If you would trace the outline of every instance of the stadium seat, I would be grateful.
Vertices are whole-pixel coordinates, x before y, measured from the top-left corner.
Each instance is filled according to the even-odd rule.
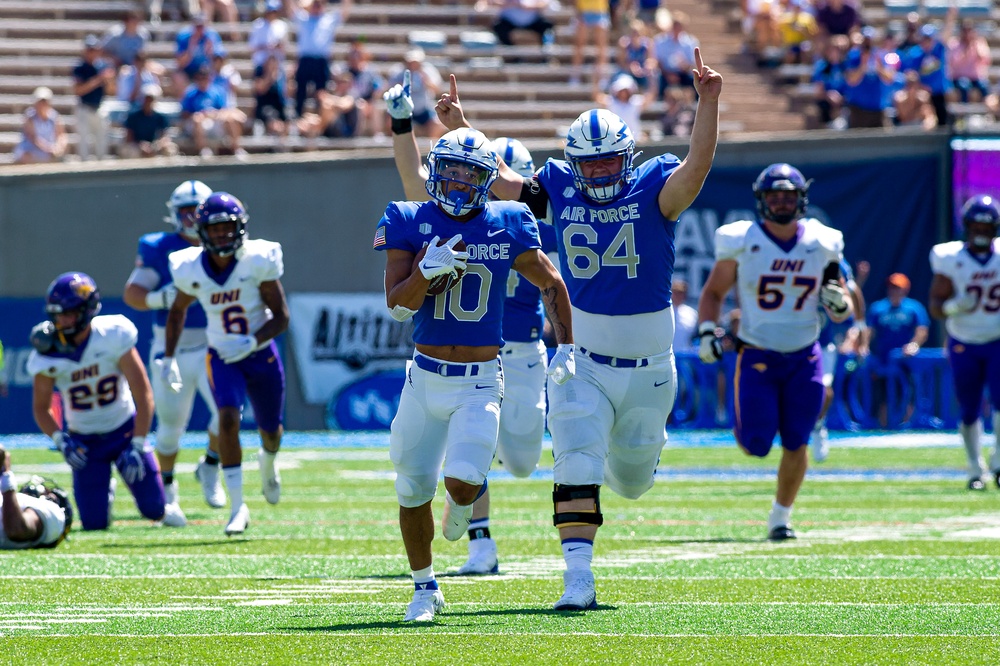
[[[910,12],[914,12],[919,10],[919,4],[918,0],[883,0],[886,11],[890,14],[906,14]]]
[[[429,52],[443,50],[447,44],[447,39],[446,34],[442,31],[418,30],[413,30],[408,33],[408,41],[411,46],[419,47]]]

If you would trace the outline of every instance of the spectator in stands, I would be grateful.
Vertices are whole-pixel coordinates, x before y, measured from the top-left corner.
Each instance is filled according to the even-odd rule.
[[[972,21],[966,20],[961,23],[959,35],[949,41],[947,58],[952,83],[957,91],[961,102],[979,102],[987,96],[989,88],[989,68],[992,63],[991,48],[984,36],[977,32]]]
[[[569,82],[571,86],[580,85],[581,79],[584,49],[592,36],[596,54],[591,80],[599,87],[604,86],[608,63],[608,35],[611,25],[611,20],[609,0],[575,0],[576,12],[574,18],[574,48],[572,56],[572,68]]]
[[[246,152],[239,143],[246,117],[242,111],[236,108],[227,108],[225,92],[212,85],[212,70],[210,66],[205,66],[194,73],[194,79],[181,101],[182,128],[185,134],[193,140],[196,152],[203,157],[209,157],[214,154],[210,143],[219,142],[222,146],[231,150],[238,157],[246,157]]]
[[[846,88],[844,96],[848,105],[849,113],[848,123],[850,128],[871,128],[884,126],[884,111],[891,103],[891,93],[897,74],[893,61],[887,62],[885,56],[890,55],[899,58],[893,54],[887,54],[875,45],[879,34],[874,28],[865,27],[858,37],[857,46],[848,53],[845,63],[845,76]]]
[[[697,343],[695,342],[697,334],[698,314],[697,309],[687,304],[688,286],[687,281],[674,277],[671,288],[671,298],[674,317],[674,328],[673,347],[674,351],[697,351]]]
[[[113,93],[116,74],[114,66],[100,58],[100,40],[94,35],[88,35],[84,41],[83,60],[73,69],[74,93],[78,98],[76,109],[76,130],[78,137],[77,151],[81,159],[88,159],[93,156],[99,159],[106,158],[108,149],[108,119],[100,107],[105,95]]]
[[[902,54],[914,47],[919,45],[920,39],[920,30],[923,25],[919,12],[911,12],[907,14],[906,23],[902,37],[899,41],[898,49],[900,54]]]
[[[750,53],[756,54],[758,65],[763,65],[774,58],[774,53],[781,51],[781,37],[778,27],[778,5],[777,0],[740,0],[743,13],[742,27],[745,38],[745,50]]]
[[[808,0],[790,0],[784,12],[778,17],[778,28],[782,38],[782,46],[784,50],[784,62],[796,64],[801,63],[808,63],[812,61],[812,41],[820,34],[815,18],[804,9],[803,5]]]
[[[688,17],[684,12],[676,11],[671,14],[672,21],[669,29],[657,36],[654,42],[655,55],[660,71],[658,95],[661,99],[665,89],[675,87],[688,87],[693,85],[692,71],[694,67],[694,51],[699,45],[699,41],[686,31]]]
[[[919,31],[920,39],[918,45],[902,53],[903,71],[917,71],[924,86],[929,90],[939,126],[947,126],[949,120],[946,96],[951,88],[951,79],[947,62],[947,48],[938,38],[938,29],[934,26],[929,24],[921,27]]]
[[[618,44],[617,62],[619,69],[619,74],[627,74],[634,79],[640,90],[644,92],[649,89],[650,83],[658,72],[656,61],[654,57],[654,45],[652,40],[648,35],[647,25],[641,20],[635,18],[630,24],[628,33],[620,38]]]
[[[888,365],[891,352],[898,349],[906,356],[915,356],[928,337],[929,318],[926,308],[916,300],[907,297],[911,286],[909,278],[901,273],[893,273],[887,280],[887,297],[872,304],[867,313],[867,323],[860,349],[862,355],[870,354],[873,382],[873,402],[881,427],[887,427],[887,377],[889,373]]]
[[[105,55],[112,60],[116,67],[124,65],[132,65],[136,55],[144,50],[146,44],[152,40],[147,28],[141,25],[141,14],[135,10],[130,10],[124,15],[122,24],[113,26],[104,35],[101,46]]]
[[[222,49],[222,40],[218,32],[206,25],[207,19],[202,13],[192,17],[192,24],[179,32],[176,39],[176,52],[175,56],[176,70],[174,74],[175,84],[174,91],[185,91],[196,72],[211,64],[212,57],[216,51]]]
[[[860,27],[861,22],[859,10],[854,3],[846,0],[821,0],[816,9],[816,23],[819,29],[821,39],[825,43],[833,36],[839,35],[848,36],[851,32]]]
[[[150,85],[160,86],[160,79],[157,73],[162,73],[163,67],[149,59],[144,51],[138,51],[134,57],[133,64],[122,66],[119,71],[116,90],[116,98],[128,104],[130,109],[138,108],[142,103],[141,89],[145,86]]]
[[[239,13],[234,0],[200,0],[200,8],[201,12],[206,18],[208,22],[212,22],[217,18],[227,23],[230,31],[230,39],[234,42],[240,41],[241,35],[236,30],[236,25],[239,21]]]
[[[226,52],[220,49],[213,54],[212,63],[212,85],[220,89],[225,93],[226,103],[226,108],[238,108],[238,89],[242,82],[242,77],[234,65],[226,61]]]
[[[175,0],[174,4],[178,7],[172,11],[172,16],[174,20],[179,20],[182,12],[186,17],[191,18],[197,15],[200,11],[200,7],[199,0]],[[159,26],[161,22],[164,0],[147,0],[147,4],[150,18],[150,23],[155,26]]]
[[[912,70],[905,73],[905,84],[903,88],[895,92],[893,96],[893,102],[895,110],[895,124],[899,126],[914,126],[929,130],[934,129],[937,125],[937,120],[929,91],[921,83],[919,74]]]
[[[380,96],[386,88],[385,82],[374,69],[370,67],[370,55],[362,42],[356,41],[352,43],[348,53],[346,67],[340,70],[350,75],[352,82],[350,90],[351,96],[366,103],[363,106],[361,124],[363,128],[362,134],[367,135],[380,134],[383,123],[381,113],[383,106],[375,103],[376,95]]]
[[[653,24],[656,19],[656,14],[661,5],[661,0],[637,0],[635,4],[635,8],[633,20],[637,20],[642,22],[647,25]]]
[[[629,74],[621,74],[611,82],[608,95],[595,89],[594,100],[596,104],[611,111],[620,117],[632,132],[636,141],[641,141],[645,139],[645,134],[642,130],[641,115],[651,101],[654,93],[650,91],[647,95],[641,94],[634,79]]]
[[[677,88],[667,89],[664,94],[665,110],[661,120],[662,134],[669,136],[690,136],[697,108],[695,100],[695,92],[693,86],[689,88]]]
[[[285,82],[281,72],[277,55],[272,52],[262,64],[255,69],[253,84],[253,90],[255,98],[254,119],[260,123],[267,134],[278,136],[286,136],[288,132],[288,118],[286,112],[287,99],[284,86]]]
[[[50,88],[42,86],[35,89],[33,93],[34,102],[25,110],[21,141],[14,147],[13,156],[16,164],[25,164],[61,161],[65,154],[68,139],[62,121],[58,113],[51,105],[53,94]]]
[[[844,102],[844,97],[847,87],[845,79],[845,60],[849,46],[849,41],[847,35],[833,35],[827,40],[823,58],[816,61],[811,79],[814,86],[815,97],[820,119],[824,126],[833,129],[846,129],[847,123]]]
[[[264,14],[252,23],[248,40],[248,44],[251,50],[251,62],[256,70],[264,65],[268,58],[272,56],[276,58],[281,79],[284,80],[284,69],[285,57],[288,50],[288,41],[289,27],[287,21],[283,17],[283,9],[282,0],[267,0],[264,9]]]
[[[418,47],[408,51],[404,56],[404,65],[395,67],[388,83],[389,87],[403,82],[403,70],[408,69],[411,73],[411,94],[413,105],[412,125],[416,135],[429,137],[433,140],[441,136],[446,130],[437,117],[434,109],[438,96],[442,93],[443,80],[436,67],[426,61],[424,51]]]
[[[294,21],[297,33],[298,55],[298,64],[295,75],[296,87],[295,108],[297,116],[301,117],[307,99],[315,96],[317,92],[326,88],[330,74],[330,56],[336,30],[348,20],[354,0],[342,0],[339,9],[327,9],[326,0],[303,0],[302,7],[294,12]]]
[[[301,135],[308,138],[323,136],[329,138],[351,138],[359,134],[361,120],[363,116],[361,109],[366,103],[353,97],[350,93],[352,80],[348,73],[344,72],[334,77],[334,91],[322,90],[317,95],[319,114],[307,113],[298,121],[298,128]]]
[[[478,0],[475,5],[475,10],[482,13],[492,6],[500,8],[493,26],[493,30],[501,44],[509,46],[515,45],[511,36],[514,30],[522,30],[536,33],[541,45],[554,43],[554,24],[544,16],[544,11],[550,4],[552,0]]]
[[[178,154],[178,148],[167,133],[171,121],[163,114],[155,109],[155,104],[162,95],[162,89],[156,84],[146,84],[141,87],[142,102],[140,107],[132,111],[125,121],[126,136],[124,141],[119,147],[119,155],[126,159],[143,157],[166,156],[174,156]]]

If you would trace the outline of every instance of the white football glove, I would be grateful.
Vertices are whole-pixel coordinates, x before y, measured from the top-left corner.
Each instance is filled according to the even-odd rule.
[[[411,73],[408,69],[403,71],[403,85],[397,84],[392,87],[383,94],[383,98],[386,104],[387,111],[392,118],[400,120],[407,119],[412,117],[414,105],[411,95]]]
[[[561,385],[565,383],[575,376],[575,360],[574,351],[575,349],[573,344],[558,344],[556,352],[549,364],[546,372],[556,384]]]
[[[143,457],[147,444],[146,438],[137,436],[132,438],[131,443],[117,458],[116,464],[122,477],[129,486],[141,481],[146,477],[146,470]]]
[[[431,240],[424,257],[419,264],[419,269],[426,279],[430,280],[441,275],[456,274],[458,270],[464,270],[469,256],[467,252],[454,251],[454,247],[463,237],[459,234],[449,239],[444,245],[438,246],[440,237],[436,236]]]
[[[172,283],[159,290],[148,292],[145,299],[147,307],[151,310],[170,309],[177,295],[177,289]]]
[[[955,296],[945,301],[942,305],[942,310],[946,316],[950,317],[960,314],[965,314],[973,311],[977,305],[977,299],[971,294],[967,293],[961,296]]]
[[[160,378],[167,387],[172,391],[176,393],[180,392],[183,386],[183,382],[176,357],[165,357],[157,361],[160,365],[159,369],[160,373]]]
[[[721,359],[723,354],[721,339],[716,334],[716,323],[708,320],[700,324],[698,329],[699,345],[698,356],[703,363],[710,364],[715,363]]]
[[[821,288],[819,296],[820,302],[834,314],[839,315],[846,313],[848,309],[847,298],[847,292],[839,283],[833,282],[827,282]]]
[[[234,334],[228,334],[219,342],[213,346],[216,350],[221,360],[227,364],[235,363],[247,357],[257,349],[257,342],[256,337],[252,335]]]

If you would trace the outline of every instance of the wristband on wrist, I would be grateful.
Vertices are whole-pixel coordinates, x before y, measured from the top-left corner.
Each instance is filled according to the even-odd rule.
[[[16,480],[12,472],[8,471],[0,474],[0,493],[4,493],[16,490]]]
[[[398,118],[391,118],[391,130],[393,134],[397,135],[411,133],[412,131],[412,119],[410,118],[396,119]]]

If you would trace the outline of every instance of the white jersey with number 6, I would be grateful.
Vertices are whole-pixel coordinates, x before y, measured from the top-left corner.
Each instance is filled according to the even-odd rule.
[[[95,434],[112,432],[127,421],[135,412],[134,402],[128,385],[119,368],[119,359],[136,345],[138,336],[136,326],[123,315],[96,316],[91,322],[91,332],[83,346],[71,355],[64,354],[44,355],[33,350],[28,358],[28,374],[54,378],[56,387],[63,396],[66,425],[69,431],[84,434]]]
[[[818,296],[825,268],[831,263],[839,264],[843,248],[843,237],[840,231],[827,227],[814,218],[805,218],[798,221],[799,230],[796,238],[784,244],[770,235],[761,223],[753,221],[737,221],[718,228],[715,235],[716,261],[731,259],[737,262],[737,287],[742,316],[738,338],[753,346],[783,352],[799,350],[816,341],[821,327]]]
[[[967,344],[984,344],[1000,338],[1000,239],[993,239],[993,252],[981,260],[969,253],[964,242],[956,241],[935,245],[930,254],[932,273],[943,275],[951,280],[956,296],[971,295],[977,303],[972,311],[948,317],[945,323],[946,330],[954,339]]]
[[[177,251],[170,255],[170,269],[174,283],[179,290],[197,298],[207,314],[207,334],[209,345],[215,347],[228,334],[254,334],[273,316],[262,300],[259,289],[260,283],[278,280],[283,274],[282,250],[279,243],[257,239],[246,241],[236,253],[234,260],[223,273],[216,273],[205,250],[197,246]]]

